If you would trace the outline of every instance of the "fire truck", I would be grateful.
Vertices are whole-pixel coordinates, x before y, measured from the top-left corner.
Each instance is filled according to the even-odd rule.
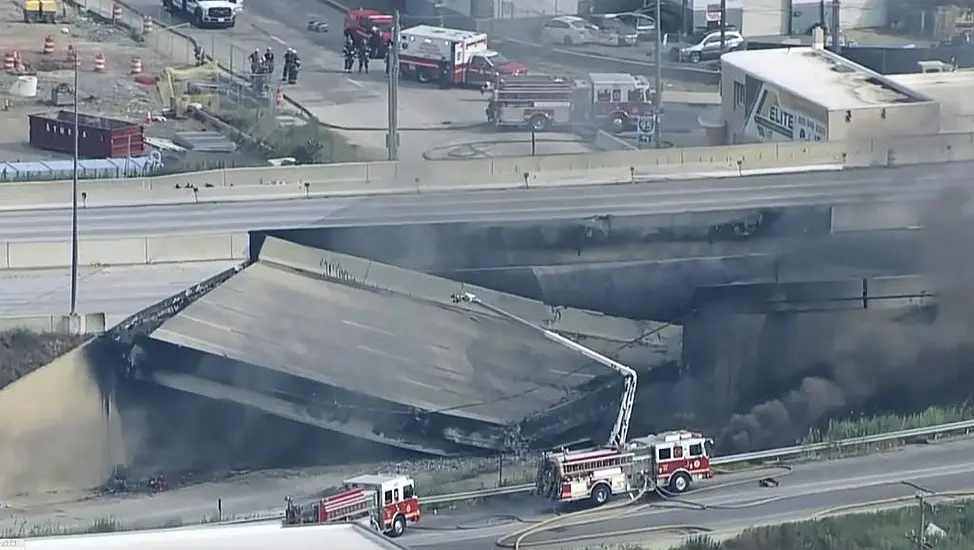
[[[568,503],[586,500],[595,505],[605,504],[613,495],[627,493],[646,487],[650,489],[665,489],[674,493],[685,492],[693,482],[713,477],[708,448],[713,442],[699,433],[677,431],[627,440],[638,380],[635,370],[544,327],[537,325],[485,302],[472,293],[461,293],[452,295],[453,303],[470,303],[497,315],[539,332],[547,338],[621,375],[624,381],[619,409],[605,447],[570,451],[566,449],[544,452],[540,458],[535,483],[537,493],[559,503]]]
[[[546,131],[553,128],[575,125],[585,125],[596,126],[616,133],[633,129],[639,116],[651,110],[653,98],[652,88],[648,80],[643,77],[624,73],[592,73],[582,78],[540,75],[500,76],[491,87],[491,95],[486,112],[487,120],[498,127],[526,128],[534,132]]]
[[[344,33],[346,37],[350,37],[357,42],[364,41],[370,45],[375,33],[379,36],[378,48],[370,49],[370,57],[377,59],[385,58],[387,49],[391,43],[394,23],[394,17],[371,9],[360,8],[347,11],[344,22]]]
[[[606,448],[550,451],[542,454],[535,483],[537,493],[555,502],[564,503],[587,501],[597,506],[605,503],[614,495],[627,494],[646,486],[648,490],[663,489],[671,493],[681,493],[689,489],[693,482],[713,478],[709,455],[712,441],[698,433],[686,431],[674,431],[630,440],[624,449]]]
[[[423,84],[434,81],[453,86],[471,86],[480,88],[493,81],[500,75],[519,75],[527,73],[527,67],[522,64],[509,60],[498,52],[488,49],[486,34],[462,30],[420,25],[402,31],[399,57],[401,74],[406,78],[414,78]]]
[[[368,520],[374,528],[390,537],[400,537],[405,531],[408,524],[418,522],[421,516],[420,506],[413,479],[399,475],[383,475],[361,475],[344,481],[341,491],[323,497],[306,507],[296,503],[289,497],[286,502],[284,526],[326,523],[360,521]]]

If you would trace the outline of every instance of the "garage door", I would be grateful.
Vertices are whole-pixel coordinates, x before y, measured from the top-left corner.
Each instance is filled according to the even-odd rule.
[[[777,35],[787,32],[787,18],[790,11],[790,0],[746,0],[744,3],[742,19],[742,31],[745,36],[758,36]]]
[[[848,29],[884,27],[887,25],[887,21],[886,0],[841,0],[840,5],[840,18],[841,28]]]

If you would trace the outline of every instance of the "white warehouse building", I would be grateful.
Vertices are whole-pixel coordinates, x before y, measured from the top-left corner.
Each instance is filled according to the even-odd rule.
[[[721,57],[721,108],[709,123],[703,120],[712,144],[733,144],[778,141],[809,141],[863,139],[886,136],[928,135],[940,132],[940,103],[910,86],[865,68],[817,45],[809,47],[731,52]]]

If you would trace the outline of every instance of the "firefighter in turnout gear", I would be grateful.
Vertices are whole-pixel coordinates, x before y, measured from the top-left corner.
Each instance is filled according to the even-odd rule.
[[[248,61],[250,62],[251,72],[253,74],[261,74],[262,56],[259,49],[255,49],[248,57]]]
[[[264,66],[262,71],[267,74],[273,74],[275,66],[275,55],[272,48],[268,47],[263,55],[263,62]]]
[[[290,67],[295,57],[295,52],[293,48],[288,48],[284,56],[284,62],[282,72],[282,82],[286,82],[288,78],[289,72]]]
[[[358,50],[358,72],[362,74],[363,70],[366,74],[368,73],[370,57],[369,54],[369,50],[367,42],[363,40],[359,45]]]
[[[353,40],[349,38],[345,42],[342,53],[344,60],[344,72],[351,73],[355,62],[356,54],[356,48]]]
[[[299,57],[296,51],[292,49],[290,62],[286,68],[287,80],[287,84],[296,84],[298,74],[301,66]]]

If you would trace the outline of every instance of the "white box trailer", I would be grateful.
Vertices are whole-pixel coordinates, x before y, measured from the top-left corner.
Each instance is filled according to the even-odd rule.
[[[413,78],[421,82],[439,82],[443,85],[481,87],[494,81],[498,75],[524,74],[527,69],[524,65],[507,59],[498,52],[488,49],[487,34],[462,30],[420,25],[402,31],[399,52],[401,74],[406,78]]]

